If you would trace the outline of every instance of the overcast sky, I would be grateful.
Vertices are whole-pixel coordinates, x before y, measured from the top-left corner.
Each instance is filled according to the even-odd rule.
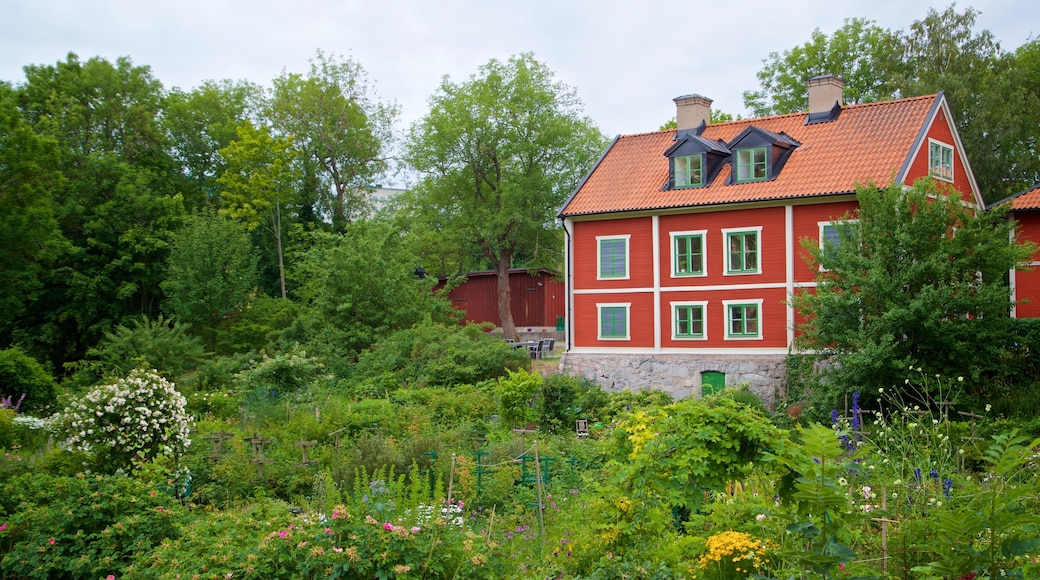
[[[24,64],[54,64],[73,51],[81,58],[130,56],[136,65],[148,65],[165,87],[196,88],[203,80],[242,79],[266,86],[283,71],[305,73],[316,51],[350,56],[362,64],[381,101],[396,101],[402,108],[401,129],[425,114],[427,100],[445,75],[462,82],[488,61],[530,51],[576,91],[587,113],[607,136],[652,131],[674,115],[673,97],[696,92],[714,100],[714,108],[733,114],[745,114],[741,92],[758,87],[755,75],[770,52],[786,50],[807,41],[815,27],[830,35],[848,17],[864,17],[892,30],[905,30],[932,7],[942,11],[949,2],[901,0],[729,0],[720,2],[639,0],[516,0],[508,3],[489,0],[21,0],[0,0],[0,80],[22,83]],[[981,11],[976,30],[989,29],[1009,51],[1040,34],[1040,18],[1035,0],[977,0],[957,3],[958,11],[970,5]]]

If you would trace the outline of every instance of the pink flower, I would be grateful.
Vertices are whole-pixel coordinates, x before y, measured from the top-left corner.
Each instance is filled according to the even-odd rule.
[[[0,524],[0,531],[3,531],[7,529],[7,523],[5,522],[2,524]]]
[[[106,578],[106,580],[115,580],[115,576],[110,574]]]
[[[341,553],[343,552],[343,548],[335,547],[333,547],[332,550],[336,553]]]
[[[763,521],[768,517],[764,514],[759,514],[757,515],[756,516],[756,520],[759,521]]]
[[[278,533],[279,537],[284,539],[285,538],[288,536],[289,532],[285,530],[283,530]]]
[[[56,541],[54,538],[48,538],[50,539],[48,541],[51,546],[55,545]]]
[[[325,528],[324,533],[327,534],[331,534],[334,532],[330,529],[332,528]]]
[[[390,531],[394,529],[393,528],[394,526],[390,523],[388,522],[383,525],[384,530]]]
[[[412,526],[410,530],[412,533],[416,533],[420,532],[420,527],[416,526]]]

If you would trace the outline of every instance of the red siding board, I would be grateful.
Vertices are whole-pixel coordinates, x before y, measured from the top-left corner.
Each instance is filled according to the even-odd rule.
[[[558,318],[564,315],[565,305],[565,285],[546,270],[535,271],[533,275],[526,270],[512,270],[510,274],[511,313],[516,327],[555,326]],[[492,272],[475,272],[467,274],[467,280],[449,293],[452,305],[465,313],[463,322],[489,322],[497,326],[502,326],[498,311],[497,276]]]

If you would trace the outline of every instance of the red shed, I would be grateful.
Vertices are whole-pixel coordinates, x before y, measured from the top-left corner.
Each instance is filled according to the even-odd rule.
[[[526,327],[556,327],[558,320],[563,318],[566,297],[564,285],[556,273],[546,269],[511,269],[510,276],[511,307],[515,326],[520,330]],[[491,322],[497,327],[501,326],[497,303],[497,279],[494,271],[478,271],[465,274],[466,280],[448,294],[452,305],[465,313],[464,322]],[[443,287],[445,279],[441,278],[437,288]]]

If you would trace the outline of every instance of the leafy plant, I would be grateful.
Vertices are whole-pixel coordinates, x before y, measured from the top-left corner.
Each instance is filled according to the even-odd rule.
[[[0,350],[0,396],[9,401],[9,407],[17,406],[20,411],[31,412],[44,410],[56,402],[56,383],[38,362],[16,347]]]
[[[500,417],[500,423],[508,427],[519,426],[538,421],[541,415],[541,398],[543,379],[541,374],[520,369],[516,371],[508,371],[508,376],[499,379],[495,389],[496,395],[499,399]]]

